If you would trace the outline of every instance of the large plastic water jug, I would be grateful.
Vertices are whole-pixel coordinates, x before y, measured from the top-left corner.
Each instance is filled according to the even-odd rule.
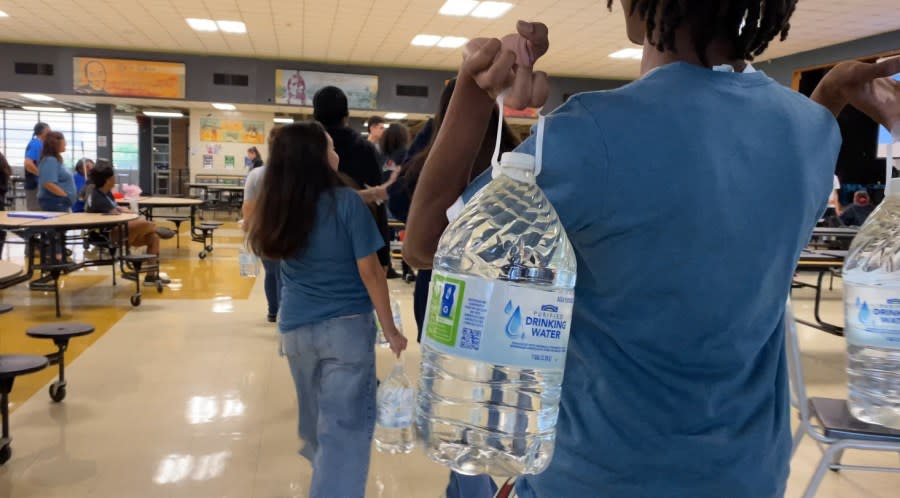
[[[882,203],[869,217],[852,242],[843,270],[845,305],[845,334],[847,342],[849,390],[848,403],[851,413],[859,419],[867,422],[900,429],[900,179],[893,179],[889,182],[888,194]]]
[[[461,473],[506,476],[541,473],[553,456],[556,422],[571,322],[576,276],[576,263],[573,249],[554,209],[536,183],[534,156],[508,152],[494,169],[494,179],[470,201],[457,219],[445,230],[436,253],[423,335],[421,376],[416,419],[429,457]]]

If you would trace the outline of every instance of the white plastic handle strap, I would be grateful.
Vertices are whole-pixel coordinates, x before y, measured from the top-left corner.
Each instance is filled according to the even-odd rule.
[[[495,148],[492,160],[492,165],[495,171],[499,171],[500,163],[500,152],[502,139],[504,110],[504,99],[510,90],[504,90],[496,99],[498,107],[498,121]],[[538,111],[538,117],[535,147],[535,169],[534,173],[535,177],[539,176],[542,170],[543,143],[544,139],[545,120],[545,116]]]
[[[495,148],[492,159],[492,166],[497,173],[500,166],[500,153],[502,137],[504,110],[504,100],[509,91],[508,89],[502,92],[497,96],[496,100],[498,108],[498,121]]]
[[[895,164],[893,149],[894,143],[900,140],[900,123],[890,130],[890,136],[886,148],[886,169],[885,192],[885,196],[889,195],[890,186],[893,175],[894,162]]]

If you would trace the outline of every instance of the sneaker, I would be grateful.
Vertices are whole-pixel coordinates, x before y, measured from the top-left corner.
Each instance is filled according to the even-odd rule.
[[[270,323],[276,323],[277,321],[277,315],[275,314],[268,314],[267,317],[267,321]]]
[[[387,279],[396,279],[401,278],[401,276],[397,271],[392,268],[388,268],[387,273],[386,275]]]
[[[176,233],[174,230],[164,227],[158,227],[156,232],[160,239],[167,240],[175,237]]]

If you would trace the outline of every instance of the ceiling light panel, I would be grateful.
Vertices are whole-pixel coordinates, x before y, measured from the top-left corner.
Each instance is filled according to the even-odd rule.
[[[478,4],[471,13],[472,17],[492,19],[496,19],[502,17],[512,9],[513,4],[506,2],[485,1]]]
[[[211,106],[218,110],[227,111],[232,111],[236,110],[236,106],[232,104],[226,103],[212,103]]]
[[[216,22],[210,19],[187,18],[186,21],[189,26],[196,31],[205,32],[215,32],[219,30],[219,28]]]
[[[625,59],[642,60],[643,50],[639,48],[626,48],[610,54],[609,57],[615,59]]]
[[[245,23],[240,21],[218,20],[216,23],[219,29],[225,33],[238,34],[245,34],[247,30]]]
[[[479,2],[474,0],[448,0],[441,8],[438,12],[442,15],[451,16],[468,16],[479,4]]]
[[[411,42],[412,45],[416,46],[431,47],[436,45],[440,40],[441,42],[442,37],[436,35],[420,34],[415,36]]]
[[[444,36],[437,44],[437,46],[443,48],[458,48],[464,45],[468,42],[468,39],[463,37],[449,36]]]

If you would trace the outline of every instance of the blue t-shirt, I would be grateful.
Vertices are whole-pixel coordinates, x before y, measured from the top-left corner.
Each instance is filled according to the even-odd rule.
[[[556,209],[575,249],[578,267],[575,305],[557,429],[555,456],[545,473],[521,478],[516,488],[520,498],[561,498],[584,496],[643,498],[772,498],[784,495],[791,451],[788,380],[784,350],[783,314],[795,266],[828,199],[841,138],[835,119],[824,108],[761,74],[720,73],[684,63],[669,64],[618,90],[576,95],[546,119],[542,172],[537,181]],[[463,199],[468,199],[489,180],[489,172],[472,184]],[[535,153],[533,136],[520,146],[520,152]]]
[[[384,246],[384,241],[371,213],[357,193],[350,188],[339,188],[321,195],[315,215],[315,223],[306,248],[296,257],[281,261],[282,295],[279,317],[279,329],[283,332],[289,332],[301,326],[339,317],[372,312],[373,306],[359,273],[356,261],[374,253]]]
[[[36,166],[39,163],[43,147],[43,141],[37,137],[33,137],[27,145],[24,158],[33,160]],[[27,190],[33,190],[38,188],[38,176],[31,173],[26,169],[24,187]]]
[[[38,162],[39,174],[39,184],[38,199],[50,199],[60,197],[55,194],[48,191],[44,186],[45,183],[50,182],[55,183],[66,192],[71,205],[76,201],[77,193],[73,177],[70,171],[65,168],[62,163],[52,156],[46,156]]]

